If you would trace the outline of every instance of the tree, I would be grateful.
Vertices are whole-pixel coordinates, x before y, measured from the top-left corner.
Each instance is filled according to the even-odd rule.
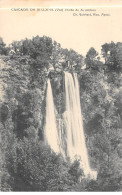
[[[0,36],[0,54],[2,55],[6,55],[7,54],[7,50],[6,45],[3,41],[3,40]]]
[[[107,71],[110,71],[118,73],[121,71],[122,55],[122,43],[119,43],[119,42],[115,44],[114,42],[110,42],[112,43],[107,43],[103,45],[102,46],[102,54],[105,59],[105,66]]]
[[[96,71],[100,69],[102,65],[102,62],[100,62],[100,57],[99,59],[98,53],[92,46],[87,53],[86,56],[85,61],[87,70],[88,69],[92,69],[90,70]]]
[[[38,140],[24,138],[24,141],[20,140],[16,146],[14,144],[12,151],[10,151],[6,157],[6,163],[9,173],[11,177],[11,187],[13,191],[66,191],[71,190],[74,188],[72,187],[76,185],[76,179],[74,178],[77,178],[76,174],[70,174],[69,167],[70,167],[63,159],[60,155],[57,155],[53,152],[41,142],[37,141]],[[13,153],[13,148],[15,151],[15,153]],[[77,168],[78,170],[78,165]]]

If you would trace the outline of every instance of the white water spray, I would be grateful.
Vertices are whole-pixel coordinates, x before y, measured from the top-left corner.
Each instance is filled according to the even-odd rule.
[[[60,129],[60,126],[57,130],[56,124],[56,120],[55,116],[53,98],[52,94],[52,90],[49,78],[48,81],[47,89],[46,106],[46,117],[45,134],[45,138],[48,144],[54,152],[59,153],[61,153],[65,158],[66,156],[70,158],[72,162],[76,159],[80,159],[80,165],[84,172],[85,177],[88,177],[92,179],[96,179],[97,175],[97,172],[92,170],[90,167],[88,159],[88,155],[85,140],[82,118],[80,101],[79,88],[78,79],[76,74],[73,75],[67,72],[65,72],[65,86],[66,106],[66,110],[63,114],[63,122],[62,120],[63,125],[61,126],[65,129]],[[58,134],[58,130],[60,131]]]
[[[51,86],[50,79],[48,79],[47,86],[46,104],[46,117],[45,132],[45,140],[46,142],[51,148],[54,152],[58,153],[60,152],[59,147],[58,131],[57,130],[56,123],[55,112],[53,99],[52,90]]]
[[[65,73],[65,83],[66,101],[66,110],[64,118],[65,126],[66,124],[67,134],[67,148],[68,156],[72,159],[70,160],[75,160],[76,157],[80,159],[80,164],[82,169],[83,167],[84,174],[87,178],[89,176],[90,178],[95,179],[96,179],[97,175],[97,172],[93,171],[90,167],[88,159],[88,155],[86,146],[84,133],[83,126],[82,118],[80,101],[79,88],[78,79],[76,74],[74,74],[74,80],[73,77],[70,73],[66,72]]]

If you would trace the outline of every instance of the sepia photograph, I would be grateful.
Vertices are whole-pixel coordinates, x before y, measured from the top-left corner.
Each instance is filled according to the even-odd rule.
[[[102,1],[94,0],[9,0],[0,0],[0,192],[122,192],[122,0],[104,0]]]

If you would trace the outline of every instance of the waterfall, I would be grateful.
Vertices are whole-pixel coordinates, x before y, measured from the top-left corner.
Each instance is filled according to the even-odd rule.
[[[45,133],[45,137],[46,143],[50,146],[53,151],[57,153],[61,153],[65,159],[68,157],[70,158],[72,162],[76,159],[80,159],[80,167],[83,169],[85,177],[88,177],[92,179],[96,179],[97,175],[97,172],[92,170],[90,167],[88,157],[87,149],[85,141],[85,137],[83,127],[81,108],[80,102],[79,85],[77,76],[76,72],[72,77],[72,73],[65,72],[65,87],[66,107],[65,111],[62,115],[62,125],[59,125],[63,127],[62,128],[61,130],[60,127],[57,128],[55,113],[55,109],[53,99],[52,90],[51,86],[50,79],[48,79],[47,87],[46,106],[46,116]]]
[[[58,153],[60,152],[59,145],[58,131],[56,126],[56,122],[55,111],[53,99],[52,90],[51,86],[50,79],[48,79],[47,83],[47,87],[46,104],[46,115],[45,132],[45,141],[51,148],[54,152]]]
[[[84,174],[87,178],[88,176],[93,179],[96,179],[97,175],[97,172],[92,170],[90,167],[88,159],[88,155],[86,146],[84,133],[83,126],[82,118],[80,101],[79,88],[78,79],[76,73],[74,73],[73,77],[70,73],[66,72],[65,73],[65,83],[66,101],[66,111],[64,114],[64,121],[67,131],[67,153],[69,157],[70,157],[72,161],[76,159],[74,158],[79,158],[81,167],[83,169],[84,173]],[[73,78],[74,75],[74,80]]]

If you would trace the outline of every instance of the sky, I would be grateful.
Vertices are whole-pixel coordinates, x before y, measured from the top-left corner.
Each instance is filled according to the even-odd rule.
[[[75,1],[71,1],[70,6],[67,0],[67,4],[63,4],[60,0],[58,5],[55,1],[38,1],[40,0],[32,1],[26,0],[26,2],[22,0],[20,4],[16,3],[19,1],[10,0],[13,1],[13,4],[6,0],[6,5],[3,0],[0,0],[0,35],[3,39],[6,44],[10,44],[14,40],[20,40],[26,38],[31,38],[37,35],[41,36],[45,35],[50,37],[54,40],[60,43],[63,48],[73,49],[77,52],[85,56],[90,47],[94,47],[100,54],[101,45],[107,42],[108,43],[112,41],[117,42],[122,42],[122,1],[116,1],[119,3],[115,5],[115,1],[109,1],[105,1],[109,3],[100,5],[97,2],[99,1],[92,0],[93,4],[85,3],[87,1],[81,0],[80,2],[82,3],[78,4],[78,3],[74,4]],[[96,11],[79,11],[81,12],[73,11],[74,12],[68,11],[22,11],[12,11],[11,8],[20,8],[24,7],[29,9],[30,7],[34,8],[54,8],[52,9],[61,8],[73,8],[73,6],[81,10],[90,9],[96,9]],[[80,16],[79,13],[82,14],[99,14],[100,16]],[[104,14],[108,14],[111,16],[101,16],[102,13]],[[73,16],[73,13],[77,13],[79,16]],[[43,2],[40,4],[38,3]]]

